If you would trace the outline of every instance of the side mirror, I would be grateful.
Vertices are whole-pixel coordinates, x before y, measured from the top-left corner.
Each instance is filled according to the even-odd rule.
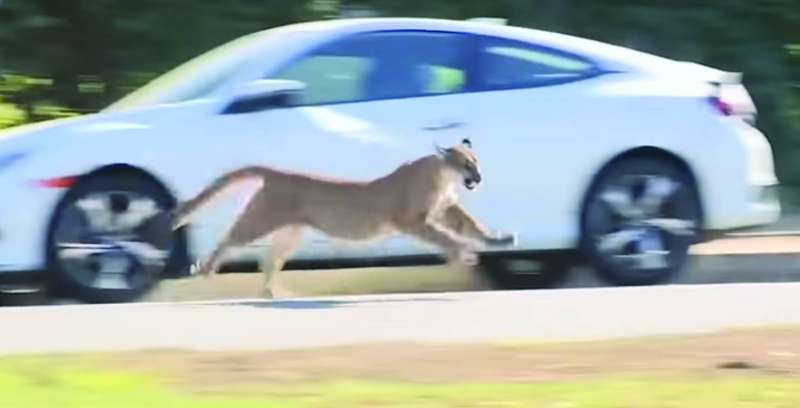
[[[233,101],[222,111],[222,114],[231,114],[253,112],[267,109],[291,106],[294,104],[297,97],[305,88],[305,84],[299,81],[279,79],[265,79],[249,82],[236,91]]]

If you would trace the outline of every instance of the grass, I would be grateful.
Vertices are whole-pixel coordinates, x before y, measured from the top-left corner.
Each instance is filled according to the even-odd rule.
[[[701,375],[629,375],[572,381],[540,382],[521,384],[484,384],[462,383],[435,384],[387,382],[360,379],[242,385],[221,391],[212,389],[195,389],[189,391],[174,384],[173,379],[149,377],[142,374],[100,369],[97,358],[90,357],[22,358],[0,358],[0,407],[7,408],[101,408],[224,407],[229,408],[262,407],[581,407],[727,407],[794,407],[800,405],[800,378],[773,374],[748,374],[734,375],[726,373]]]
[[[0,94],[0,129],[9,127],[20,124],[24,121],[24,113],[19,108],[12,104],[2,102],[2,97]]]

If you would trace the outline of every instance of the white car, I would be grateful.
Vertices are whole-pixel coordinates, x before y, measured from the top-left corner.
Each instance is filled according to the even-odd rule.
[[[737,74],[572,36],[484,22],[407,18],[368,18],[294,24],[244,36],[187,62],[96,114],[14,128],[0,133],[0,278],[8,284],[38,275],[54,288],[89,302],[128,301],[144,293],[162,276],[184,276],[189,262],[207,255],[226,232],[240,203],[233,197],[203,211],[192,224],[169,239],[148,240],[136,225],[153,213],[190,198],[223,173],[251,163],[323,175],[366,180],[386,174],[404,162],[434,152],[434,143],[449,145],[469,137],[480,160],[485,182],[478,191],[463,193],[464,205],[491,229],[517,232],[518,246],[482,253],[483,264],[501,286],[517,288],[544,286],[568,260],[585,259],[612,284],[652,284],[664,281],[683,268],[689,246],[713,233],[773,223],[780,214],[771,146],[754,124],[757,110]],[[403,235],[367,245],[347,245],[315,232],[309,235],[291,265],[320,267],[422,262],[439,257],[437,250]],[[266,251],[267,239],[232,253],[229,262],[257,260]],[[546,273],[531,274],[516,261],[541,258]]]

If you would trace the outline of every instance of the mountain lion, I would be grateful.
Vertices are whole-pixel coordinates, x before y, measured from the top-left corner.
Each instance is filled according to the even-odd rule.
[[[194,212],[231,187],[244,181],[255,181],[260,185],[228,233],[207,259],[196,266],[196,273],[206,276],[216,273],[226,250],[235,246],[242,246],[268,235],[273,243],[261,262],[261,269],[265,276],[265,291],[270,294],[271,276],[282,269],[285,262],[299,246],[303,231],[308,227],[314,228],[332,237],[356,242],[377,240],[398,233],[410,235],[440,248],[449,262],[470,265],[477,264],[477,256],[471,249],[469,241],[474,240],[489,246],[515,245],[516,239],[513,234],[492,234],[469,214],[458,202],[457,187],[461,184],[473,191],[482,181],[477,159],[467,138],[459,144],[448,148],[436,147],[437,152],[400,166],[388,175],[367,182],[328,179],[319,176],[288,172],[261,166],[249,166],[225,174],[192,199],[181,204],[172,215],[172,230],[187,224]]]

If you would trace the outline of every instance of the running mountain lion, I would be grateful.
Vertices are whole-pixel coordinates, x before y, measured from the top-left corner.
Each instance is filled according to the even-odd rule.
[[[457,189],[460,184],[473,191],[482,180],[477,158],[468,139],[464,139],[460,144],[447,148],[436,146],[436,152],[400,166],[389,174],[371,181],[357,181],[335,180],[313,175],[295,173],[262,166],[248,166],[223,175],[194,198],[183,203],[171,214],[173,231],[185,225],[196,211],[238,183],[249,181],[258,183],[257,189],[228,233],[207,259],[194,267],[197,274],[207,276],[215,274],[227,249],[244,245],[270,234],[272,244],[262,260],[260,268],[265,275],[265,294],[270,297],[271,277],[283,268],[285,262],[299,246],[305,228],[314,228],[334,238],[357,242],[373,241],[395,234],[406,234],[438,247],[445,253],[448,262],[471,266],[477,263],[478,258],[469,242],[476,241],[488,246],[510,246],[516,243],[515,234],[491,233],[477,221],[458,203]]]

